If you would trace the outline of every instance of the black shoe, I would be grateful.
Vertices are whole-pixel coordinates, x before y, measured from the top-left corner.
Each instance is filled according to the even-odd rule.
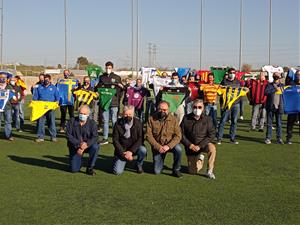
[[[100,145],[104,145],[109,143],[108,140],[109,139],[104,139],[99,142]]]
[[[96,175],[96,173],[93,168],[87,168],[86,170],[86,174],[92,176]]]
[[[137,166],[137,172],[138,174],[142,174],[144,172],[142,166]]]
[[[175,177],[180,178],[184,177],[183,176],[179,170],[174,170],[176,171],[173,171],[172,175]]]
[[[263,132],[265,131],[261,128],[257,131],[262,132]]]

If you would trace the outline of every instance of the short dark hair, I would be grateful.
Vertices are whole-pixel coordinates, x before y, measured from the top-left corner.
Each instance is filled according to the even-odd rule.
[[[105,67],[111,66],[113,69],[114,66],[112,62],[110,61],[109,61],[105,63]]]
[[[214,75],[211,71],[209,74],[208,72],[207,78],[209,76],[213,76],[214,78]]]
[[[45,78],[49,78],[50,81],[51,79],[51,75],[49,74],[45,74],[44,76],[44,80]]]
[[[229,68],[228,71],[229,74],[231,71],[236,71],[236,69],[234,68]]]
[[[179,77],[179,74],[177,72],[173,72],[171,76],[174,77],[175,76]]]
[[[163,100],[159,102],[158,106],[160,106],[162,104],[167,104],[170,109],[170,103],[167,101]]]

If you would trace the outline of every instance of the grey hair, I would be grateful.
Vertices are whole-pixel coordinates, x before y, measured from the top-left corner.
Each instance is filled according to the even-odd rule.
[[[125,105],[123,109],[123,112],[130,110],[132,110],[134,113],[135,107],[132,105]]]
[[[80,107],[78,111],[79,112],[82,110],[80,109],[86,108],[88,111],[89,116],[91,112],[91,111],[90,107],[86,104],[85,104],[81,106]]]
[[[203,100],[201,99],[196,99],[195,101],[194,99],[192,106],[196,105],[194,104],[200,103],[204,104]]]

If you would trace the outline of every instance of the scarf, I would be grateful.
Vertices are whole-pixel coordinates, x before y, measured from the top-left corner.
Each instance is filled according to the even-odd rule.
[[[131,135],[130,130],[133,125],[133,118],[130,123],[125,123],[124,127],[125,125],[125,130],[124,137],[128,139],[129,137],[130,139]]]

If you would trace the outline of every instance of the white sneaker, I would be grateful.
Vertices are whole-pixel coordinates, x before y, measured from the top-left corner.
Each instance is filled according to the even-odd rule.
[[[243,116],[240,116],[240,120],[244,120]]]
[[[269,139],[265,139],[265,144],[271,144],[271,140]]]
[[[214,174],[213,173],[213,172],[208,171],[206,175],[209,179],[213,179],[214,181],[216,179]]]
[[[203,154],[200,154],[199,156],[199,160],[204,161],[204,157],[205,158]]]

